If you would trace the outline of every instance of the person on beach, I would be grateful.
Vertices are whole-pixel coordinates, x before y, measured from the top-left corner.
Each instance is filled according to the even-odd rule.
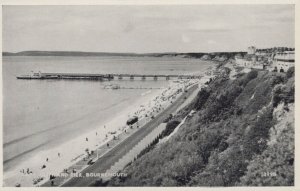
[[[46,162],[48,162],[48,160],[50,159],[46,158]]]
[[[54,180],[51,180],[51,186],[54,186]]]
[[[86,141],[88,141],[88,138],[86,136]]]
[[[60,153],[58,153],[58,157],[60,157]]]

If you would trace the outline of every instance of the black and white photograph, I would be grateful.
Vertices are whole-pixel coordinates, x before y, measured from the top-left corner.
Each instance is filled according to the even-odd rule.
[[[167,0],[160,3],[123,3],[103,3],[95,1],[88,3],[43,4],[41,0],[30,3],[2,1],[2,9],[2,138],[2,187],[194,187],[200,188],[223,187],[277,187],[295,188],[296,184],[295,127],[295,58],[296,46],[295,29],[296,1],[280,1],[255,4],[242,1],[221,4],[197,1],[190,3],[171,3]]]

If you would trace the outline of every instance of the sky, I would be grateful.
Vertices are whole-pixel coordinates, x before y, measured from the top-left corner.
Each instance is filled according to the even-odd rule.
[[[3,22],[2,35],[3,51],[16,52],[29,50],[62,51],[120,52],[148,53],[153,52],[207,52],[230,51],[245,51],[247,47],[253,45],[259,48],[265,48],[277,46],[295,47],[294,17],[295,11],[294,5],[92,5],[71,5],[65,6],[47,5],[20,6],[10,5],[3,6],[2,15]]]

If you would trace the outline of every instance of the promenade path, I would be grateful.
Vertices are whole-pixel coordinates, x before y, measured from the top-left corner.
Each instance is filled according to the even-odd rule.
[[[92,186],[99,177],[87,177],[86,174],[95,173],[104,173],[108,170],[125,155],[131,150],[144,138],[163,122],[170,114],[175,113],[178,107],[185,102],[185,99],[191,95],[197,88],[197,84],[188,89],[188,92],[181,94],[179,98],[163,111],[160,113],[153,119],[133,133],[131,136],[125,139],[120,143],[116,145],[102,156],[92,165],[85,167],[81,172],[82,177],[73,177],[60,186],[67,187],[83,187]],[[42,186],[51,186],[49,181]]]

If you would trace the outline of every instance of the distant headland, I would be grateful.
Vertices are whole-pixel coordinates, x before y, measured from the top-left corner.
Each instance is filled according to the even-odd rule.
[[[158,53],[140,53],[142,54],[136,53],[121,53],[99,52],[92,52],[70,51],[23,51],[21,52],[14,53],[10,52],[4,52],[3,51],[2,56],[92,56],[118,56],[139,57],[146,57],[144,56],[153,57],[172,57],[193,58],[200,58],[204,60],[210,60],[223,61],[228,59],[233,58],[237,55],[243,55],[247,53],[248,52],[215,52],[207,53],[201,52],[179,53],[174,52]]]

